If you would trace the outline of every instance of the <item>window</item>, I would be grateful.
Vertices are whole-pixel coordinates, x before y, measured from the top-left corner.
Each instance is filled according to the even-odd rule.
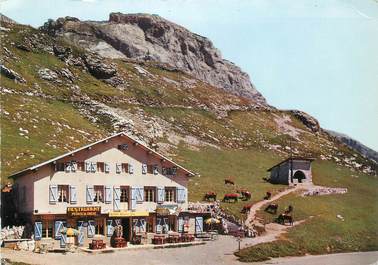
[[[96,202],[104,202],[104,186],[96,185],[94,187],[94,197],[93,201]]]
[[[129,202],[129,187],[126,186],[122,186],[120,190],[121,190],[120,202]]]
[[[144,192],[145,201],[148,202],[156,202],[156,195],[155,197],[156,191],[156,187],[145,187]]]
[[[85,171],[85,163],[83,162],[77,162],[77,165],[78,171]]]
[[[152,174],[153,174],[153,172],[154,166],[152,165],[147,165],[147,173]]]
[[[104,162],[97,162],[97,171],[100,172],[104,172],[105,170],[105,166]]]
[[[163,167],[162,170],[162,174],[164,175],[175,176],[177,171],[177,167],[167,167],[169,168]]]
[[[165,201],[168,202],[176,202],[176,188],[174,187],[166,187],[165,190]]]
[[[122,172],[127,173],[129,172],[129,167],[128,163],[122,163]]]
[[[47,237],[52,238],[53,236],[53,222],[51,221],[44,221],[42,224],[42,238],[49,238]]]
[[[96,220],[95,223],[95,234],[100,235],[104,235],[104,220],[102,219],[98,220]]]
[[[68,202],[69,196],[68,198],[69,194],[69,186],[67,185],[58,185],[58,202]]]

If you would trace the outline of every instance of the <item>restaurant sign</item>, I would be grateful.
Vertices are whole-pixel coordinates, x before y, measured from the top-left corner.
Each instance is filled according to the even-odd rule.
[[[93,206],[89,207],[67,207],[67,215],[70,217],[87,217],[85,216],[91,217],[95,216],[100,215],[101,211],[101,207],[99,206]]]
[[[114,212],[109,212],[109,217],[145,217],[149,216],[149,212],[145,211],[134,211],[136,212],[128,211],[118,211],[116,212],[112,211]]]

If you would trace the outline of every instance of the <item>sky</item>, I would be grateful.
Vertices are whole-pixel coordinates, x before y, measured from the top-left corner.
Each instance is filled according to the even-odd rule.
[[[223,57],[235,63],[250,75],[252,82],[267,100],[269,104],[281,109],[300,109],[317,118],[323,128],[334,130],[348,135],[360,141],[373,149],[378,150],[378,0],[218,0],[37,0],[0,0],[0,12],[21,23],[38,27],[50,18],[73,16],[83,20],[107,20],[110,12],[157,14],[185,27],[198,34],[208,37],[222,53]]]

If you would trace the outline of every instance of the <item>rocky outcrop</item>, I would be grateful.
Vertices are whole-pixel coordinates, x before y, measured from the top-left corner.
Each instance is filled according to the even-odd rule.
[[[116,65],[112,64],[107,64],[103,62],[103,58],[95,54],[86,54],[81,57],[82,58],[86,67],[91,74],[98,79],[102,80],[107,83],[111,85],[116,86],[121,84],[125,81],[117,75],[117,70]]]
[[[64,36],[84,48],[99,53],[102,57],[113,58],[130,58],[142,61],[155,61],[163,63],[189,74],[212,85],[223,89],[237,95],[253,99],[257,104],[266,105],[265,100],[252,84],[247,73],[243,72],[238,66],[222,58],[220,51],[214,47],[211,41],[206,38],[193,33],[186,29],[156,15],[111,13],[108,22],[81,21],[73,17],[60,18],[55,21],[49,20],[41,29],[53,36]]]
[[[10,18],[0,13],[0,24],[17,24],[17,22]]]
[[[8,78],[20,83],[26,83],[26,80],[19,74],[11,69],[4,66],[5,65],[0,65],[0,70],[1,74],[2,74]]]
[[[344,134],[329,130],[326,131],[326,132],[337,139],[339,141],[356,151],[365,157],[375,162],[376,163],[378,163],[378,152],[366,146],[360,142]]]
[[[320,125],[317,119],[302,111],[296,110],[290,110],[289,112],[293,115],[299,120],[308,128],[313,132],[319,132],[320,130]]]

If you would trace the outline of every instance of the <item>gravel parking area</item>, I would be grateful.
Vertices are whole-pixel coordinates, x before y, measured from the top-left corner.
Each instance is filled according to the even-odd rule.
[[[219,240],[208,242],[204,245],[177,248],[159,249],[145,249],[118,251],[112,253],[96,254],[82,253],[84,252],[76,253],[60,254],[56,253],[38,254],[25,251],[15,251],[7,249],[1,249],[1,254],[2,258],[7,258],[13,261],[24,262],[29,264],[48,265],[80,265],[84,264],[93,265],[99,265],[110,264],[114,265],[123,264],[169,265],[185,264],[188,265],[206,265],[223,264],[232,265],[236,264],[240,265],[245,263],[238,262],[233,253],[237,248],[238,244],[234,237],[226,236],[220,236]],[[373,263],[378,260],[378,252],[368,252],[360,253],[351,253],[315,256],[311,256],[288,258],[282,258],[256,264],[260,265],[265,264],[300,265],[322,265],[326,264],[339,265],[350,265],[354,264],[365,265],[378,265],[378,263]],[[242,243],[242,248],[247,244],[256,244],[256,239],[244,239]]]

